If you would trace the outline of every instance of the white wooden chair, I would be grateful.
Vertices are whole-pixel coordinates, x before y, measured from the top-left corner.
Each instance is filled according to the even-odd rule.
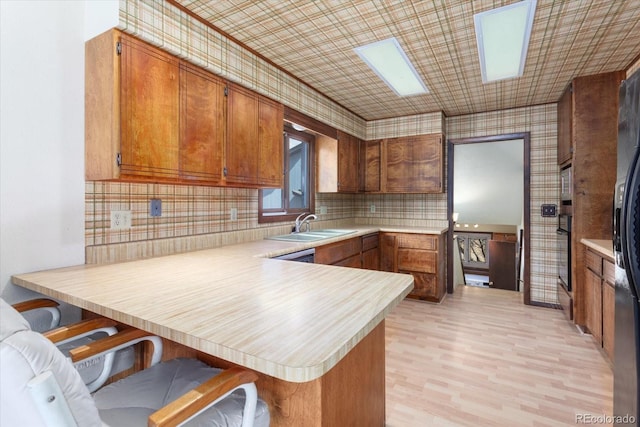
[[[42,333],[57,346],[66,356],[72,348],[87,344],[102,336],[107,336],[117,334],[116,322],[106,319],[91,319],[68,326],[59,327],[61,315],[58,302],[48,298],[39,298],[12,304],[13,308],[24,316],[29,323],[32,330]],[[126,369],[133,366],[133,348],[122,349],[117,353],[111,352],[100,357],[78,362],[75,366],[90,392],[94,392],[106,383],[109,377]],[[117,357],[118,359],[117,368],[113,369]]]
[[[233,368],[223,371],[210,367],[195,359],[177,359],[160,363],[162,342],[159,338],[133,328],[126,329],[116,334],[70,350],[72,362],[93,357],[146,340],[153,344],[154,351],[150,367],[104,387],[91,395],[71,363],[49,339],[31,330],[27,321],[5,301],[0,298],[0,396],[1,402],[0,425],[59,426],[174,426],[178,425],[199,426],[221,426],[264,427],[269,425],[269,413],[266,404],[258,399],[254,382],[257,378],[256,373],[240,368]]]
[[[32,330],[39,332],[44,332],[50,330],[59,326],[61,315],[58,302],[48,298],[37,298],[35,299],[14,303],[12,306],[25,317],[30,324]]]

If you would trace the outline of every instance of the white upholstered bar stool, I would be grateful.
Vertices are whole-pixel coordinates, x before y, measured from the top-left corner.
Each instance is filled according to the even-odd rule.
[[[54,344],[41,334],[31,331],[28,322],[4,300],[0,299],[0,397],[1,401],[0,425],[57,426],[111,426],[115,427],[140,426],[221,426],[264,427],[269,426],[269,413],[266,404],[258,399],[254,383],[257,376],[250,371],[238,368],[220,371],[194,359],[177,359],[159,363],[161,352],[155,351],[149,368],[102,388],[91,395],[71,363]],[[113,349],[150,339],[157,351],[161,346],[161,339],[132,328],[71,351],[71,358],[94,357],[113,345]]]

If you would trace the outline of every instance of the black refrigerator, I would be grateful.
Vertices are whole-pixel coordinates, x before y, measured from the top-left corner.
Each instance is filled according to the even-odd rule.
[[[640,345],[640,309],[639,305],[640,285],[640,167],[639,163],[640,113],[640,71],[636,71],[629,79],[622,82],[619,94],[617,173],[614,204],[614,221],[613,244],[616,263],[615,282],[615,337],[614,360],[614,424],[622,426],[639,425]]]

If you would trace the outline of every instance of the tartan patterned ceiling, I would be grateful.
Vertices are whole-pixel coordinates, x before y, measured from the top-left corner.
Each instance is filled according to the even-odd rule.
[[[521,78],[482,84],[474,29],[473,14],[509,4],[514,1],[492,0],[368,1],[362,0],[172,0],[209,23],[364,119],[371,120],[440,111],[450,116],[556,102],[566,86],[574,77],[626,69],[640,54],[640,0],[538,0],[524,74]],[[403,98],[397,97],[360,59],[352,48],[393,36],[396,37],[429,89],[429,94]]]

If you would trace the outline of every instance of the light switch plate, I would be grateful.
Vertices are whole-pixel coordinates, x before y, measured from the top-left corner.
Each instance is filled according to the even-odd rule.
[[[154,217],[158,217],[162,215],[162,200],[160,199],[151,199],[150,202],[150,206],[149,210],[150,216]]]
[[[231,208],[230,211],[230,220],[233,221],[234,221],[238,220],[238,217],[237,208]]]
[[[323,215],[326,214],[327,214],[327,206],[323,205],[321,205],[319,209],[319,213]]]
[[[371,204],[370,207],[370,213],[375,213],[376,211],[376,206],[375,204]]]
[[[556,217],[557,213],[557,205],[553,204],[545,204],[541,205],[541,216],[544,217]]]

